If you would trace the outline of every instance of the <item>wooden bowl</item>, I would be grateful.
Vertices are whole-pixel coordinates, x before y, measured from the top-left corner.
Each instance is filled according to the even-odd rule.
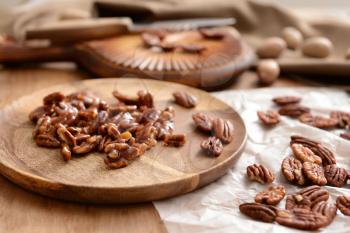
[[[0,113],[0,172],[10,180],[24,188],[49,197],[80,202],[103,203],[132,203],[158,200],[190,192],[210,183],[222,176],[232,166],[243,150],[247,136],[245,126],[239,114],[226,104],[207,93],[184,85],[152,80],[138,79],[111,78],[78,82],[68,85],[54,86],[21,98],[3,109]],[[80,90],[90,90],[109,102],[115,101],[110,93],[116,88],[125,93],[133,94],[142,89],[146,89],[154,94],[156,107],[160,108],[170,105],[174,106],[176,111],[175,124],[175,132],[182,132],[186,134],[187,142],[182,148],[164,147],[161,142],[154,148],[125,168],[114,170],[107,169],[104,163],[105,154],[95,152],[82,157],[75,157],[68,162],[63,161],[58,149],[49,149],[36,146],[31,135],[34,126],[28,119],[28,113],[42,102],[42,98],[47,94],[56,91],[61,91],[66,94]],[[197,112],[203,112],[228,119],[234,124],[234,141],[224,147],[223,153],[217,158],[208,156],[201,151],[199,144],[206,136],[194,128],[191,115]],[[189,110],[174,104],[171,93],[178,90],[186,91],[196,96],[200,102],[195,109]]]

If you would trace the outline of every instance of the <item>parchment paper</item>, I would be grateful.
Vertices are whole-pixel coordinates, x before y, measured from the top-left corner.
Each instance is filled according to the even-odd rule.
[[[239,112],[244,120],[247,128],[248,138],[245,151],[232,169],[223,177],[217,181],[197,191],[178,197],[154,203],[166,227],[170,233],[177,232],[192,233],[201,232],[238,232],[242,233],[261,232],[303,232],[275,224],[264,223],[252,220],[241,214],[238,207],[242,202],[253,202],[256,193],[269,186],[249,181],[246,176],[246,166],[255,163],[266,165],[277,175],[273,184],[283,184],[286,188],[287,194],[299,190],[296,186],[287,183],[280,171],[282,159],[291,153],[289,146],[290,136],[294,134],[302,135],[322,142],[335,153],[338,166],[350,169],[349,155],[350,151],[350,142],[339,137],[339,130],[329,132],[311,127],[289,118],[282,117],[280,124],[272,128],[263,127],[257,118],[256,111],[262,109],[276,108],[271,100],[274,96],[287,94],[294,95],[299,95],[303,97],[302,104],[312,108],[312,113],[319,114],[328,114],[332,110],[350,111],[350,96],[341,90],[316,88],[298,89],[270,89],[250,90],[248,91],[230,91],[213,94],[226,102]],[[338,209],[338,213],[332,224],[320,231],[324,232],[344,233],[350,231],[350,217],[343,216]],[[334,203],[337,196],[341,194],[350,195],[350,184],[340,188],[336,188],[329,186],[324,186],[332,194],[329,202]],[[278,205],[284,209],[285,200]]]

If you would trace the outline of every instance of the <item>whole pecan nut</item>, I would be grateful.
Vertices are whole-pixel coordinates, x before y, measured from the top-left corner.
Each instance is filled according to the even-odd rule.
[[[260,203],[272,205],[277,205],[284,197],[286,192],[284,186],[280,185],[276,186],[272,186],[267,189],[260,192],[255,196],[255,202]]]
[[[307,187],[299,191],[294,195],[288,195],[286,202],[286,209],[293,209],[299,206],[303,206],[301,207],[304,208],[308,209],[312,208],[318,203],[322,201],[327,201],[329,198],[329,192],[321,187],[316,185],[312,185],[312,186]]]
[[[338,127],[340,128],[344,128],[349,125],[350,125],[350,113],[345,112],[341,111],[333,111],[330,113],[330,117],[336,119],[338,122]]]
[[[279,114],[282,115],[293,117],[297,118],[298,117],[306,113],[308,113],[310,112],[310,108],[296,104],[290,104],[292,105],[287,105],[280,108],[279,110]]]
[[[204,132],[211,132],[213,123],[212,125],[213,119],[211,117],[206,114],[202,113],[195,113],[197,114],[193,114],[192,117],[193,120],[198,129],[202,130]]]
[[[257,203],[244,203],[239,206],[240,212],[253,219],[264,222],[270,222],[270,223],[275,221],[277,208],[273,206]]]
[[[327,182],[327,180],[325,176],[323,167],[317,164],[309,162],[304,162],[303,165],[303,172],[308,179],[309,180],[314,184],[319,185],[325,185]]]
[[[231,122],[228,120],[220,118],[217,118],[213,120],[213,127],[214,135],[218,138],[224,143],[230,143],[233,139],[233,134],[234,128]]]
[[[279,116],[278,112],[272,110],[269,110],[265,111],[258,111],[257,114],[261,122],[265,125],[275,125],[279,123],[280,121],[280,114]]]
[[[348,173],[346,169],[335,166],[337,165],[331,164],[333,165],[328,165],[324,167],[325,176],[327,180],[327,183],[333,186],[340,187],[344,186],[347,182],[348,178]]]
[[[218,156],[222,153],[223,149],[223,144],[222,146],[221,140],[215,137],[208,137],[210,138],[206,139],[203,141],[202,142],[200,146],[201,146],[202,150],[204,150],[207,154],[212,155],[217,157]]]
[[[197,98],[192,95],[188,94],[187,92],[183,92],[177,91],[178,92],[174,92],[173,95],[175,102],[179,105],[188,108],[192,108],[196,106],[198,101]]]
[[[262,165],[254,164],[247,167],[247,175],[250,180],[253,180],[263,184],[267,183],[271,183],[274,181],[275,177],[275,175],[268,169],[264,166]]]
[[[315,163],[319,165],[322,164],[322,160],[319,156],[315,155],[315,154],[312,150],[307,147],[302,145],[302,144],[295,143],[291,145],[291,148],[295,157],[299,159],[300,161],[304,162],[308,162]]]
[[[328,221],[327,220],[326,225],[329,225],[334,219],[337,213],[337,207],[333,204],[328,203],[325,201],[320,201],[322,202],[318,202],[312,209],[312,211],[320,214],[326,217],[327,217]]]
[[[284,106],[282,105],[296,104],[300,102],[301,101],[301,97],[295,96],[277,96],[279,97],[275,97],[271,100],[278,105]]]
[[[298,160],[294,158],[290,157],[286,157],[283,161],[281,167],[282,173],[286,179],[290,182],[300,185],[304,185],[305,181],[305,179],[302,170],[302,163]]]
[[[336,127],[338,124],[338,120],[334,118],[328,118],[320,116],[314,116],[309,113],[307,113],[302,115],[298,118],[300,122],[304,123],[317,128],[326,129],[330,129]]]
[[[344,215],[349,216],[350,216],[350,196],[342,195],[340,196],[338,196],[336,200],[336,205],[337,207]]]

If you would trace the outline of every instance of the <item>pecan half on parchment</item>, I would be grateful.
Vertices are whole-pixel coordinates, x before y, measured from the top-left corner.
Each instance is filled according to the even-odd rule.
[[[275,175],[268,169],[264,166],[262,165],[254,164],[247,167],[247,175],[250,180],[253,180],[263,184],[267,183],[271,183],[274,181],[275,177]]]
[[[258,193],[255,197],[255,202],[260,203],[272,205],[277,205],[284,197],[286,192],[284,186],[280,185],[276,186],[272,186]]]
[[[287,180],[292,183],[294,183],[300,185],[304,185],[305,181],[305,179],[302,170],[302,163],[298,160],[292,157],[286,157],[283,161],[281,167],[281,169],[282,173]]]
[[[349,216],[350,216],[350,196],[342,195],[340,196],[338,196],[336,200],[336,205],[337,207],[344,215]]]
[[[333,165],[328,165],[324,167],[324,171],[326,179],[327,179],[327,184],[337,187],[341,187],[345,185],[346,184],[348,179],[348,175],[349,175],[346,169],[335,166],[337,165],[331,164]]]
[[[240,212],[253,219],[264,222],[274,222],[276,217],[277,208],[273,206],[257,203],[244,203],[239,206]]]
[[[296,118],[306,113],[308,113],[310,112],[310,108],[296,104],[291,104],[293,105],[288,105],[284,106],[279,109],[279,114],[282,115],[288,116]]]
[[[257,113],[258,117],[263,124],[266,125],[275,125],[279,123],[280,121],[280,114],[279,116],[278,112],[272,110],[268,110],[266,111],[258,111]]]
[[[301,101],[301,97],[295,96],[277,96],[279,97],[275,97],[271,100],[278,105],[284,106],[282,105],[296,104],[300,102]]]
[[[327,180],[325,176],[323,167],[317,164],[310,162],[304,162],[303,165],[303,172],[308,179],[309,180],[314,184],[319,185],[321,186],[326,184],[327,182]]]

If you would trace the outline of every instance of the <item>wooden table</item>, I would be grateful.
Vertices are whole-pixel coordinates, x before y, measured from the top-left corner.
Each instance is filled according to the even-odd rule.
[[[126,233],[131,232],[167,232],[165,227],[152,203],[119,206],[115,205],[94,205],[70,203],[46,198],[22,189],[0,176],[0,232],[33,232],[37,233],[44,232],[82,232],[86,233],[93,232],[122,232]],[[20,97],[31,93],[34,91],[53,85],[67,83],[91,77],[90,75],[81,71],[76,70],[72,64],[53,64],[43,67],[0,69],[0,109]],[[241,76],[239,80],[228,89],[245,89],[258,87],[255,72],[247,72]],[[306,86],[311,84],[300,80],[281,78],[272,86],[278,87],[287,86],[287,87]]]

